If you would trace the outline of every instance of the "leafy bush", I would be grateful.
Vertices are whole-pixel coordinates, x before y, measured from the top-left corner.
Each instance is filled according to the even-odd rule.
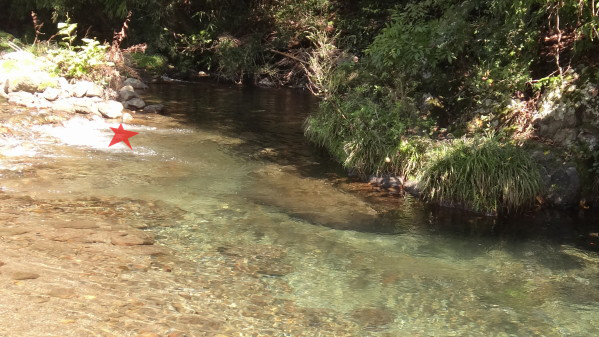
[[[82,46],[75,46],[77,23],[58,23],[58,35],[62,37],[59,43],[59,48],[51,49],[48,52],[53,62],[56,64],[58,73],[64,76],[72,78],[87,78],[93,80],[100,81],[104,80],[105,75],[102,68],[113,65],[113,64],[107,61],[107,53],[108,45],[102,44],[98,41],[94,39],[84,38],[80,40],[84,43]]]
[[[510,212],[532,204],[541,189],[541,177],[537,166],[522,148],[513,145],[501,143],[498,139],[489,137],[469,140],[456,140],[442,144],[428,154],[428,162],[420,175],[420,185],[424,198],[430,201],[451,206],[461,206],[479,212],[491,214],[496,214],[501,211]]]
[[[131,62],[134,67],[144,69],[153,72],[159,72],[165,68],[167,64],[167,60],[164,56],[156,54],[151,55],[140,53],[131,53],[130,56]]]

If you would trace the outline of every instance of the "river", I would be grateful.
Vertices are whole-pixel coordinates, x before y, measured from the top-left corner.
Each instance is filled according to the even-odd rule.
[[[134,336],[146,326],[164,336],[174,327],[193,336],[599,336],[599,256],[595,247],[596,217],[547,212],[503,221],[426,206],[411,198],[395,198],[344,178],[344,172],[321,151],[307,143],[302,136],[302,121],[318,104],[312,96],[291,90],[240,88],[209,82],[197,84],[153,85],[146,94],[147,101],[165,104],[170,115],[138,116],[135,123],[124,127],[140,134],[130,139],[133,151],[121,143],[108,148],[115,123],[74,119],[61,125],[36,125],[23,140],[4,142],[0,159],[0,186],[5,206],[0,224],[10,228],[51,221],[72,222],[74,218],[129,225],[152,234],[156,246],[168,248],[168,254],[149,256],[148,267],[136,269],[134,263],[115,273],[115,279],[93,281],[100,285],[92,300],[97,302],[111,288],[121,295],[95,306],[86,301],[91,295],[56,296],[63,302],[43,301],[43,305],[62,307],[69,320],[63,334]],[[39,335],[47,327],[48,337],[62,325],[35,319],[31,334],[8,319],[25,319],[0,307],[0,335]],[[136,298],[143,308],[118,309],[129,297]],[[76,274],[68,280],[76,287],[88,287]],[[20,284],[4,281],[5,286],[18,293]],[[33,281],[43,288],[43,276]],[[80,246],[88,250],[96,241]],[[33,231],[28,247],[35,244]]]

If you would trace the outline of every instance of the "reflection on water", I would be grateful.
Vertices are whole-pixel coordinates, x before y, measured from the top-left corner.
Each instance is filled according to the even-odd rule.
[[[341,172],[319,151],[309,146],[302,138],[301,123],[315,103],[309,96],[286,90],[254,90],[207,84],[191,86],[176,85],[151,88],[150,94],[165,104],[172,117],[142,118],[144,126],[129,127],[140,134],[131,140],[135,152],[107,146],[111,131],[101,122],[74,122],[61,129],[41,130],[49,136],[67,137],[76,127],[78,140],[36,158],[32,167],[3,173],[3,190],[18,195],[30,195],[42,198],[118,197],[161,202],[180,207],[186,214],[172,226],[155,229],[159,242],[172,248],[193,265],[194,275],[208,279],[219,275],[215,270],[230,269],[236,272],[231,278],[214,280],[226,286],[224,292],[245,309],[237,313],[247,319],[259,319],[272,323],[272,330],[258,332],[272,336],[303,335],[307,331],[321,331],[323,336],[347,335],[366,336],[599,336],[599,256],[578,241],[586,240],[584,224],[568,223],[564,233],[553,233],[556,215],[543,215],[504,222],[433,210],[411,199],[395,202],[400,205],[391,211],[388,204],[368,203],[361,196],[338,189],[324,176]],[[306,331],[287,333],[275,323],[291,310],[304,310]],[[247,296],[248,279],[258,280],[270,299],[259,300]],[[337,332],[330,330],[331,323],[344,328]]]

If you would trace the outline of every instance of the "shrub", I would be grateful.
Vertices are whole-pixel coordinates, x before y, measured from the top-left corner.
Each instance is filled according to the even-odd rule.
[[[147,70],[151,72],[155,72],[155,73],[159,72],[165,68],[167,64],[167,60],[164,56],[156,54],[151,55],[140,53],[130,53],[130,59],[132,64],[135,68],[139,68]]]
[[[58,74],[71,78],[85,78],[99,82],[109,80],[105,78],[107,69],[114,64],[107,61],[107,55],[108,45],[102,44],[98,41],[94,39],[85,38],[81,39],[83,45],[79,46],[75,45],[77,23],[58,23],[58,34],[62,40],[59,44],[59,48],[52,48],[47,51],[52,61],[56,64]]]
[[[500,143],[496,138],[486,137],[477,139],[452,141],[441,145],[428,155],[428,162],[420,175],[420,185],[424,198],[430,201],[446,205],[463,207],[478,212],[493,214],[504,212],[508,213],[532,204],[541,189],[541,177],[538,168],[523,149],[513,145]]]

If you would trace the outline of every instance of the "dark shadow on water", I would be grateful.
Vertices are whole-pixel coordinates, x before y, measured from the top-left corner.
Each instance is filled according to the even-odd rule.
[[[215,131],[224,135],[242,139],[242,143],[229,150],[247,157],[283,165],[293,166],[302,176],[323,179],[330,175],[344,176],[346,172],[322,150],[310,144],[303,136],[303,123],[310,112],[317,108],[318,100],[307,92],[289,89],[266,89],[247,87],[205,81],[193,84],[153,84],[147,93],[149,102],[162,102],[170,115],[202,130]],[[388,235],[399,235],[407,232],[452,239],[459,239],[470,248],[463,250],[471,254],[488,249],[490,245],[517,245],[521,243],[534,241],[554,245],[568,244],[586,250],[599,251],[599,213],[547,210],[506,218],[497,219],[469,213],[462,210],[424,205],[416,200],[411,199],[400,203],[398,209],[380,214],[375,221],[348,223],[344,224],[314,223],[342,230],[351,230]],[[300,214],[298,217],[310,221]]]

